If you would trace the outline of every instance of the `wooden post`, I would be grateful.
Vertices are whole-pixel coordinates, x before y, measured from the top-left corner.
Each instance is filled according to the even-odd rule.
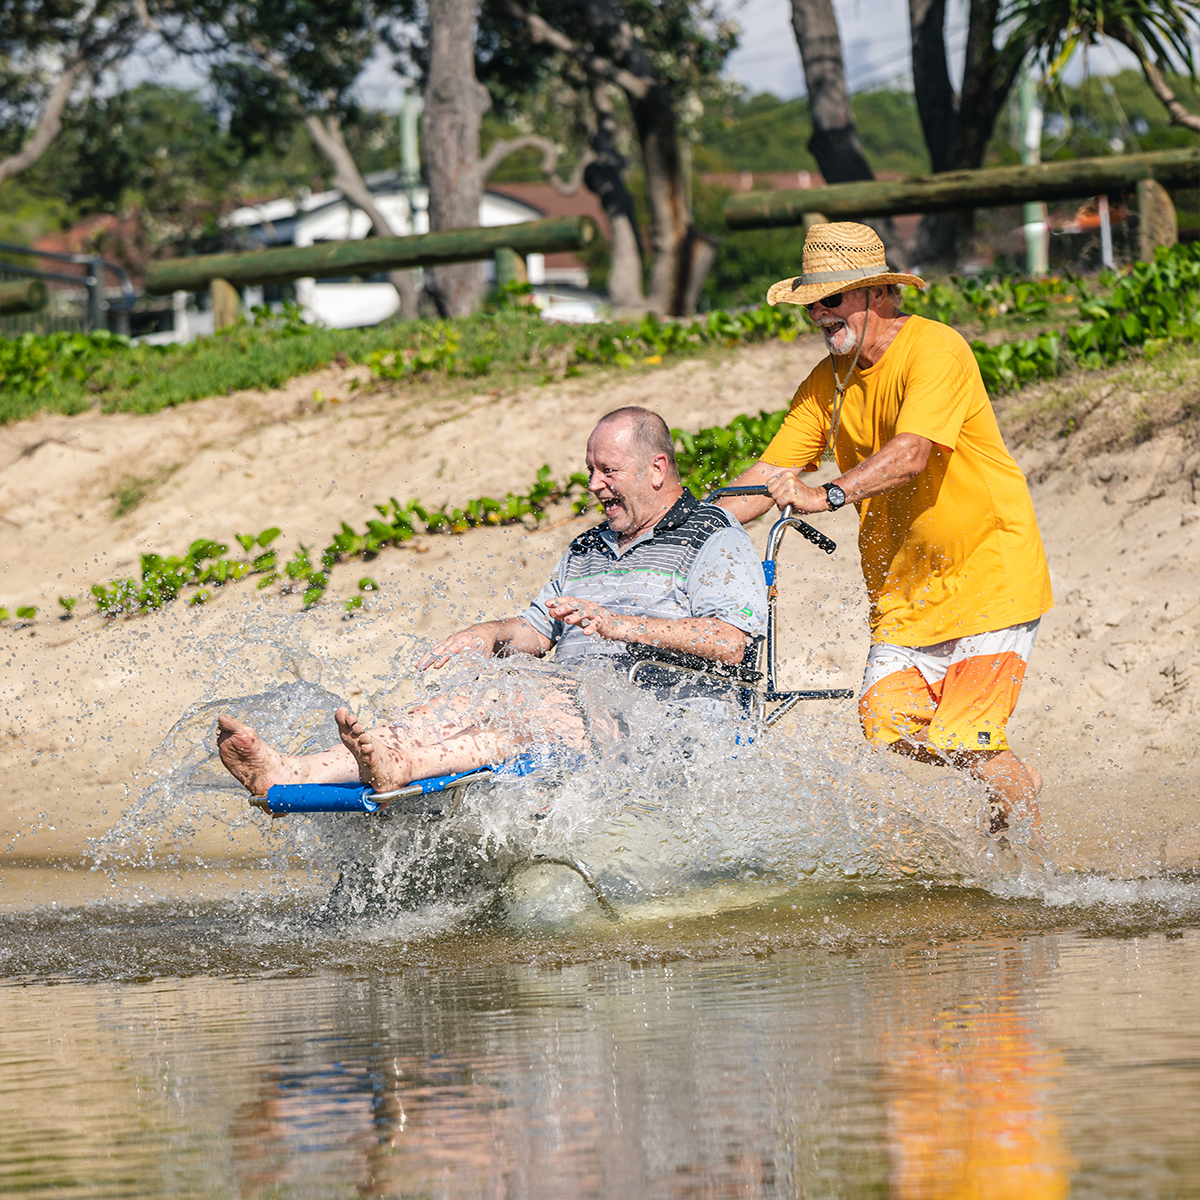
[[[1138,257],[1140,261],[1152,262],[1158,246],[1170,247],[1178,242],[1178,223],[1175,207],[1167,191],[1155,180],[1144,180],[1139,182],[1137,189],[1138,229]]]
[[[525,259],[509,247],[497,249],[494,259],[496,282],[498,289],[508,283],[528,283],[528,273]],[[535,303],[532,292],[509,297],[519,305],[531,306]]]
[[[226,280],[219,278],[213,278],[210,283],[210,292],[214,324],[214,332],[235,324],[241,311],[241,300],[238,291]]]
[[[497,287],[502,287],[507,284],[521,282],[523,276],[527,279],[525,274],[523,261],[515,251],[508,247],[502,247],[497,249],[494,256],[495,282]]]

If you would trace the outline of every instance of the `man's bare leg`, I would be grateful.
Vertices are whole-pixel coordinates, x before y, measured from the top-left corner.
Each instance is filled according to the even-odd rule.
[[[322,783],[352,783],[358,776],[358,765],[353,756],[341,745],[317,754],[298,756],[284,754],[261,739],[253,728],[222,713],[218,718],[218,752],[224,766],[252,795],[265,796],[271,786],[279,784]]]
[[[996,806],[990,825],[990,833],[1001,833],[1009,827],[1010,820],[1030,817],[1035,831],[1043,833],[1036,797],[1043,786],[1042,776],[1036,769],[1024,763],[1008,749],[991,752],[972,752],[959,755],[958,763],[986,787]]]
[[[426,747],[406,742],[399,727],[385,726],[368,731],[343,706],[335,713],[343,744],[312,755],[287,755],[262,740],[253,728],[222,713],[218,718],[218,751],[224,766],[252,795],[265,796],[272,785],[312,783],[337,784],[360,781],[379,791],[393,790],[419,778],[456,773],[503,760],[514,751],[513,739],[474,727]]]
[[[448,706],[418,706],[404,714],[404,724],[365,730],[345,706],[335,713],[342,744],[312,755],[287,755],[263,741],[252,728],[225,714],[219,716],[218,750],[224,766],[253,795],[265,796],[271,785],[282,784],[363,782],[377,791],[391,791],[417,779],[462,772],[503,761],[532,740],[556,739],[581,749],[587,745],[582,720],[567,694],[551,690],[523,718],[521,731],[488,722],[497,696],[493,694],[474,700],[454,696]],[[507,699],[519,705],[523,698],[519,693]]]
[[[359,780],[379,792],[393,791],[417,779],[464,772],[500,762],[516,751],[518,739],[495,730],[471,727],[430,745],[419,745],[403,738],[396,727],[386,726],[368,731],[344,708],[339,708],[336,717],[343,745],[353,756],[357,764]]]
[[[1024,763],[1009,750],[986,752],[945,752],[928,747],[926,731],[922,729],[889,745],[891,751],[922,762],[939,765],[949,764],[966,771],[985,786],[996,807],[991,819],[989,832],[998,834],[1008,829],[1010,818],[1031,817],[1034,830],[1043,833],[1040,813],[1034,800],[1043,787],[1043,778],[1037,769]]]

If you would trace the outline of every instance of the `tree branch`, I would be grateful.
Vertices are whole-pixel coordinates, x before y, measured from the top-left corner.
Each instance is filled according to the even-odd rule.
[[[1144,75],[1152,90],[1168,111],[1172,123],[1200,132],[1200,117],[1186,109],[1168,83],[1159,65],[1150,60],[1142,44],[1130,30],[1120,25],[1115,25],[1104,31],[1111,37],[1120,42],[1132,51],[1138,59]]]
[[[78,56],[68,62],[50,94],[33,136],[20,151],[0,162],[0,185],[9,178],[25,170],[39,159],[60,131],[63,111],[74,87],[81,77],[92,72],[92,67],[82,56]]]
[[[334,168],[334,183],[348,200],[362,210],[369,218],[377,237],[396,236],[390,223],[376,204],[343,138],[338,117],[332,112],[323,120],[315,114],[309,113],[304,116],[304,124],[316,146]],[[387,272],[389,280],[399,296],[402,317],[413,321],[418,316],[418,300],[415,280],[411,270],[396,269]]]
[[[138,17],[144,26],[152,32],[162,33],[162,28],[149,11],[147,0],[134,0],[134,8]]]
[[[638,75],[591,51],[580,45],[537,15],[529,12],[515,0],[503,0],[504,6],[513,17],[525,25],[532,40],[536,43],[548,45],[565,53],[581,64],[588,73],[614,81],[634,99],[644,99],[656,82],[655,78]]]
[[[585,169],[595,156],[591,150],[586,151],[574,169],[570,178],[565,181],[556,176],[559,154],[558,148],[548,139],[537,135],[526,135],[510,140],[498,140],[492,144],[487,154],[480,160],[480,178],[485,182],[504,160],[523,149],[534,148],[541,150],[542,160],[540,168],[547,180],[560,195],[574,195],[580,187]]]
[[[277,55],[258,39],[250,39],[248,45],[284,87],[289,106],[303,122],[315,146],[334,169],[333,184],[369,217],[377,237],[395,236],[395,231],[375,203],[342,136],[339,119],[331,111],[324,120],[318,115],[305,110],[298,97],[289,71]]]

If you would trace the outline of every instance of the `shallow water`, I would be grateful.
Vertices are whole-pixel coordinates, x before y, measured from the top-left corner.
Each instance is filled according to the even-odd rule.
[[[1127,879],[1058,868],[1031,828],[1015,829],[1006,848],[980,834],[980,796],[951,779],[935,789],[916,785],[813,717],[785,744],[734,747],[685,722],[672,732],[646,719],[625,754],[554,780],[475,789],[448,822],[324,815],[271,824],[232,793],[210,757],[214,711],[231,706],[295,748],[331,740],[328,715],[339,698],[310,683],[191,709],[171,733],[121,821],[93,845],[93,863],[0,865],[0,1193],[80,1196],[785,1197],[1150,1197],[1200,1195],[1200,1021],[1193,991],[1200,963],[1200,878],[1180,874]],[[189,837],[216,813],[225,825],[228,855],[189,853]],[[253,829],[265,829],[262,854],[246,856]]]
[[[1142,896],[1090,904],[1002,898],[971,888],[841,884],[713,903],[711,913],[537,932],[436,911],[334,929],[312,927],[305,903],[168,902],[11,910],[1,919],[7,984],[0,988],[0,1076],[6,1119],[0,1127],[0,1192],[89,1196],[861,1196],[1186,1196],[1200,1191],[1200,1029],[1193,990],[1200,957],[1196,883],[1165,881]]]

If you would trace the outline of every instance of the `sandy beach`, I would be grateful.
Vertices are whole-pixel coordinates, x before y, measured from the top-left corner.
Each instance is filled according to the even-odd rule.
[[[543,462],[561,477],[581,467],[586,435],[599,415],[622,404],[644,404],[685,429],[724,423],[739,413],[780,409],[823,350],[812,338],[639,370],[509,388],[499,379],[455,395],[417,384],[404,391],[350,390],[362,368],[330,369],[273,392],[238,393],[150,415],[43,416],[0,428],[0,605],[37,604],[36,622],[0,624],[0,843],[6,863],[77,862],[145,785],[153,754],[188,706],[261,692],[289,678],[314,680],[369,712],[385,712],[412,692],[411,660],[421,643],[477,619],[519,611],[571,537],[595,519],[558,512],[537,529],[507,528],[419,538],[374,560],[338,565],[325,602],[302,613],[300,597],[241,583],[220,589],[204,607],[177,602],[148,616],[109,622],[96,615],[88,587],[136,571],[141,552],[180,553],[198,536],[223,540],[278,524],[284,556],[301,543],[322,547],[344,519],[360,530],[377,502],[415,497],[432,504],[525,489]],[[1131,876],[1195,869],[1200,848],[1196,817],[1200,790],[1200,454],[1170,428],[1130,448],[1064,453],[1062,441],[1046,435],[1011,445],[1029,478],[1052,569],[1057,606],[1044,621],[1011,735],[1015,749],[1043,771],[1045,826],[1059,866]],[[868,641],[852,511],[814,519],[840,546],[830,559],[798,540],[784,544],[784,679],[819,686],[857,686]],[[253,855],[270,835],[268,822],[231,834],[216,803],[186,850],[209,855]],[[367,574],[381,585],[360,615],[345,621],[341,602]],[[853,737],[854,705],[828,706],[829,719]],[[136,485],[145,499],[118,518],[116,496]],[[60,620],[59,595],[80,596],[76,617]]]

